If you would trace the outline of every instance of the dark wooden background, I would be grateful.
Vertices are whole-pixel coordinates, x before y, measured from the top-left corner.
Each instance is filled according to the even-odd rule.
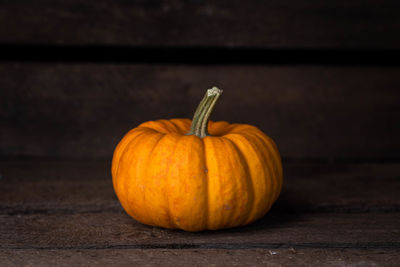
[[[282,265],[288,266],[355,265],[364,266],[385,265],[394,266],[400,262],[399,196],[400,142],[400,2],[395,0],[333,1],[301,0],[258,1],[106,0],[93,1],[71,0],[0,1],[0,241],[0,265],[96,265],[153,264],[202,266],[207,264],[228,265]],[[195,234],[164,230],[140,225],[124,214],[113,192],[109,170],[113,149],[127,131],[144,121],[180,117],[191,117],[206,88],[219,86],[224,92],[211,119],[256,125],[275,140],[284,160],[285,181],[282,195],[270,213],[258,223],[241,229]]]
[[[269,1],[157,1],[0,1],[0,158],[110,158],[116,144],[123,134],[143,121],[177,117],[191,117],[196,106],[207,88],[216,85],[226,90],[213,115],[213,119],[254,124],[271,136],[277,143],[284,158],[365,159],[398,159],[400,148],[400,55],[400,24],[397,13],[400,9],[399,1],[295,1],[291,0]]]

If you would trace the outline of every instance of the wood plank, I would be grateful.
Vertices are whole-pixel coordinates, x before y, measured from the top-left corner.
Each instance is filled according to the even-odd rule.
[[[22,2],[2,1],[0,8],[0,30],[1,42],[6,43],[78,44],[114,44],[148,46],[218,46],[231,47],[244,46],[248,47],[313,48],[327,47],[364,48],[400,48],[400,40],[398,32],[400,24],[397,13],[400,6],[398,1],[390,0],[381,5],[377,5],[376,1],[368,0],[362,2],[356,1],[302,1],[286,0],[262,2],[258,1],[245,2],[237,1],[122,1],[100,0],[94,5],[90,2],[78,0],[68,1],[56,1],[40,0],[33,3],[26,1]]]
[[[0,258],[0,266],[18,266],[22,264],[74,266],[98,264],[105,265],[167,265],[176,266],[189,264],[194,265],[248,266],[281,265],[309,266],[358,264],[363,266],[394,265],[399,261],[400,240],[399,185],[399,163],[383,164],[354,164],[298,163],[288,162],[284,163],[285,177],[284,191],[273,210],[260,220],[249,226],[229,230],[192,233],[149,227],[136,222],[123,212],[113,194],[109,171],[109,161],[31,161],[0,161]]]
[[[129,266],[135,265],[138,266],[210,266],[313,266],[396,266],[400,260],[400,254],[398,249],[393,250],[373,249],[375,250],[355,249],[335,249],[331,250],[319,249],[304,249],[300,250],[290,249],[270,249],[266,250],[258,249],[234,250],[220,250],[216,249],[198,250],[170,250],[166,249],[158,250],[145,250],[129,249],[125,250],[111,249],[105,250],[4,250],[0,250],[0,261],[2,266],[19,266],[23,265],[38,266]]]
[[[12,215],[0,215],[0,234],[1,240],[0,249],[63,249],[84,249],[143,248],[195,248],[204,249],[208,248],[237,249],[262,248],[317,248],[363,248],[367,249],[400,248],[400,213],[378,213],[373,215],[369,214],[346,214],[338,213],[334,215],[328,213],[296,214],[268,214],[264,218],[249,226],[226,230],[191,233],[146,226],[138,223],[124,213],[105,213],[67,214],[37,214],[16,216]]]
[[[212,119],[254,124],[271,136],[276,142],[284,158],[397,158],[400,147],[400,104],[399,81],[400,68],[317,66],[212,66],[101,64],[35,64],[1,63],[0,70],[3,74],[0,79],[0,140],[7,140],[0,143],[0,157],[89,158],[110,158],[117,143],[128,130],[147,120],[178,117],[191,117],[206,88],[217,85],[226,91],[212,114]]]
[[[78,214],[107,212],[120,214],[122,210],[114,194],[112,186],[109,161],[37,161],[4,161],[0,163],[0,214],[7,215],[54,214]],[[280,197],[270,213],[275,214],[328,213],[387,213],[400,211],[400,202],[399,163],[385,164],[350,164],[284,163],[284,186]]]

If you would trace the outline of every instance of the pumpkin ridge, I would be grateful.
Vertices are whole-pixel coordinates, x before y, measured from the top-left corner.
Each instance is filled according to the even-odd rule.
[[[127,154],[127,149],[136,138],[146,133],[142,131],[137,131],[136,130],[137,134],[133,136],[129,136],[129,138],[131,138],[124,147],[120,147],[119,149],[122,149],[121,154],[120,152],[119,158],[115,159],[115,163],[112,164],[115,164],[115,175],[113,179],[113,185],[116,189],[118,184],[117,184],[120,179],[117,179],[118,176],[119,178],[120,164],[121,166],[120,162],[123,157],[124,159],[126,152]],[[123,138],[127,138],[128,137],[127,135]],[[122,140],[121,141],[122,143]]]
[[[245,223],[245,225],[259,219],[269,210],[269,206],[272,206],[271,200],[273,195],[272,178],[271,178],[273,174],[269,166],[268,161],[268,156],[265,155],[265,147],[263,150],[261,145],[260,147],[260,142],[254,141],[254,137],[241,133],[234,133],[231,135],[241,138],[241,142],[246,150],[248,155],[250,151],[257,160],[260,165],[260,169],[254,169],[257,170],[262,170],[262,175],[254,182],[254,176],[252,176],[254,186],[254,190],[257,191],[256,188],[262,186],[264,192],[260,193],[259,191],[255,197],[255,206],[259,207],[255,213],[251,214],[248,219]],[[262,185],[259,184],[262,183]]]
[[[152,160],[154,159],[153,154],[156,148],[160,143],[161,141],[167,134],[163,133],[159,133],[161,136],[154,144],[152,148],[147,157],[149,157],[148,158],[145,164],[146,166],[150,166]],[[158,225],[157,220],[154,220],[154,218],[152,215],[151,218],[153,222],[154,225]],[[148,168],[145,172],[145,177],[149,177],[148,172],[150,168]]]
[[[268,147],[260,150],[254,142],[254,138],[258,144],[260,144],[259,140],[255,137],[250,134],[248,135],[242,135],[245,140],[249,144],[259,160],[263,167],[262,169],[263,171],[263,179],[264,185],[267,189],[268,193],[268,201],[264,207],[264,211],[257,215],[255,219],[257,219],[263,217],[270,208],[274,202],[273,203],[273,198],[274,190],[273,192],[274,186],[274,178],[275,176],[270,164],[269,165],[269,160],[270,156],[268,151]],[[270,185],[270,187],[266,186]],[[267,152],[264,151],[267,150]]]
[[[228,139],[220,137],[219,140],[221,142],[221,146],[223,146],[224,147],[219,149],[225,152],[229,151],[230,152],[234,151],[233,153],[226,153],[230,155],[229,157],[224,158],[224,164],[227,164],[229,167],[229,169],[233,169],[234,164],[232,162],[231,158],[235,151],[235,146],[229,146],[230,144]],[[231,206],[232,205],[224,204],[224,209],[226,205],[230,209],[228,214],[224,216],[222,216],[224,220],[223,223],[223,228],[227,228],[232,227],[233,218],[234,218],[237,212],[238,208],[237,206],[233,205],[232,206],[235,206],[235,208],[232,212],[232,208]],[[233,176],[229,178],[236,178],[229,181],[235,186],[233,187],[231,194],[232,194],[231,198],[237,201],[238,198],[237,189],[239,183],[237,180],[241,179],[239,178],[234,177],[237,175],[231,175]],[[225,185],[221,183],[223,185],[219,188],[224,189]],[[220,195],[223,195],[221,191]]]
[[[126,134],[123,137],[117,145],[117,146],[113,154],[112,163],[111,169],[113,176],[117,173],[118,165],[119,167],[119,162],[126,147],[129,145],[130,141],[135,138],[135,136],[139,135],[141,132],[142,131],[138,131],[136,128],[131,130]],[[131,139],[131,140],[127,140],[127,139]]]
[[[145,160],[143,165],[146,167],[152,158],[150,156],[159,142],[165,135],[165,134],[158,132],[153,134],[160,136],[155,140],[153,145],[151,149],[144,156]],[[150,212],[146,213],[147,221],[148,224],[155,226],[157,226],[157,225],[154,219],[152,211],[153,209],[152,205],[148,205]],[[146,180],[147,176],[147,169],[145,169],[140,171],[140,172],[136,171],[136,180],[140,179],[141,181]],[[146,184],[146,188],[145,189],[141,194],[146,200],[148,195],[147,192],[148,184]],[[143,144],[146,144],[145,147],[149,146],[151,144],[148,140]],[[140,165],[136,162],[135,161],[136,167]],[[144,214],[142,213],[139,215],[141,216]]]
[[[152,131],[158,133],[166,134],[166,133],[148,126],[138,126],[137,129],[142,129]]]
[[[244,134],[242,132],[242,135],[248,142],[255,152],[259,151],[259,157],[261,162],[264,167],[264,177],[265,185],[267,189],[268,195],[267,201],[265,202],[265,206],[263,209],[263,213],[260,213],[259,217],[264,216],[268,211],[274,202],[273,200],[274,196],[275,180],[276,179],[272,164],[270,161],[271,156],[269,152],[269,146],[264,149],[257,149],[258,145],[261,147],[265,146],[261,139],[257,136],[251,132]]]
[[[130,161],[134,150],[127,149],[129,148],[134,144],[138,143],[142,137],[146,137],[146,133],[144,130],[143,132],[134,137],[125,148],[118,163],[119,165],[118,171],[116,177],[120,178],[117,180],[121,180],[120,174],[121,168],[121,159],[126,158]],[[129,194],[129,183],[132,183],[132,179],[127,179],[127,177],[122,177],[122,187],[120,190],[120,186],[117,185],[118,191],[124,196],[128,196]],[[122,206],[126,209],[127,213],[129,214],[136,219],[137,216],[133,211],[130,203],[128,202],[121,201]],[[125,197],[121,198],[125,200]]]
[[[277,184],[277,188],[273,191],[274,193],[274,197],[272,203],[275,202],[278,197],[282,187],[282,178],[281,178],[283,175],[281,171],[282,168],[280,167],[279,166],[280,159],[276,157],[280,157],[275,144],[274,147],[272,141],[269,137],[265,138],[264,134],[262,135],[257,132],[253,133],[258,136],[258,137],[268,148],[267,150],[269,154],[273,164],[271,164],[273,169],[275,173],[275,177]]]
[[[210,160],[211,161],[210,157],[216,158],[216,156],[215,149],[216,151],[215,145],[213,141],[214,137],[206,137],[202,139],[204,143],[205,149],[205,151],[208,151],[207,156],[205,153],[206,157],[206,163],[208,170],[207,177],[210,177],[207,181],[207,190],[208,200],[207,198],[208,208],[207,227],[212,230],[217,229],[216,225],[218,221],[217,220],[217,216],[214,211],[215,211],[215,205],[213,196],[216,194],[212,191],[212,187],[214,183],[215,177],[211,177],[211,171],[214,167],[213,164],[209,164]],[[218,170],[217,168],[217,172],[218,174]]]
[[[169,132],[167,133],[177,133],[181,134],[179,127],[178,127],[170,120],[165,119],[161,120],[157,120],[156,122],[162,124],[164,128]]]
[[[205,168],[204,173],[205,171],[205,180],[206,186],[205,184],[206,189],[205,191],[206,193],[204,197],[205,197],[205,202],[207,209],[207,210],[205,213],[206,217],[205,220],[206,224],[205,228],[208,228],[209,226],[209,211],[210,213],[209,206],[209,178],[207,160],[206,155],[206,147],[203,139],[201,142],[203,148],[202,151],[203,160]]]
[[[171,224],[173,228],[177,229],[179,227],[176,223],[171,211],[171,208],[169,198],[167,192],[169,190],[165,190],[165,188],[164,187],[164,192],[166,201],[167,209],[167,213]],[[177,138],[175,141],[174,149],[173,150],[169,157],[174,157],[174,155],[176,151],[177,144],[181,138],[181,136],[177,136]],[[169,180],[170,182],[169,168],[166,177],[166,184],[168,185],[170,184]]]
[[[141,129],[145,128],[156,132],[163,133],[165,134],[174,132],[175,131],[171,131],[171,126],[169,122],[169,120],[163,119],[159,120],[155,120],[149,121],[143,123],[136,127]]]
[[[171,167],[168,174],[169,181],[166,187],[169,195],[170,208],[173,220],[178,228],[193,232],[203,230],[205,226],[205,215],[206,211],[204,195],[206,194],[204,166],[203,158],[199,154],[202,148],[202,140],[195,136],[182,135],[184,136],[173,136],[177,138],[175,152],[171,158]],[[171,146],[170,150],[174,149]]]
[[[266,162],[271,164],[267,164],[270,176],[271,184],[271,192],[273,193],[269,198],[269,206],[270,208],[275,201],[277,197],[277,195],[276,191],[279,187],[280,181],[279,183],[280,178],[278,173],[276,167],[277,162],[276,162],[274,154],[271,153],[271,148],[262,135],[257,135],[259,134],[255,132],[251,132],[250,135],[267,148],[266,150],[265,148],[267,158]]]
[[[175,125],[181,135],[186,135],[186,133],[190,130],[190,126],[191,122],[189,119],[181,118],[183,119],[176,118],[168,120]]]
[[[221,137],[229,133],[231,129],[231,124],[225,121],[215,121],[209,120],[209,131],[211,136],[217,137]]]
[[[249,196],[252,196],[248,200],[246,212],[240,216],[241,217],[240,223],[235,226],[237,226],[242,225],[250,215],[250,219],[256,207],[255,206],[255,192],[253,178],[250,172],[250,169],[249,164],[247,158],[240,147],[235,143],[235,141],[228,137],[224,136],[220,137],[228,142],[229,142],[236,151],[239,157],[240,162],[241,161],[246,173],[245,178],[245,183],[249,192]]]

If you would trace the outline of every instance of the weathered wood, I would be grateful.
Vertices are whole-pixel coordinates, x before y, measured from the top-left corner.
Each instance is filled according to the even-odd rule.
[[[359,1],[297,1],[291,0],[269,1],[252,1],[244,3],[240,1],[122,1],[100,0],[95,3],[81,0],[65,1],[55,1],[42,0],[33,2],[23,1],[1,1],[0,6],[0,40],[4,43],[84,44],[112,44],[152,46],[211,46],[233,47],[237,46],[258,47],[301,47],[313,48],[318,47],[349,47],[400,48],[400,40],[398,32],[400,25],[398,14],[400,6],[397,0],[389,0],[380,5],[371,0],[363,1],[361,5]]]
[[[0,214],[7,215],[46,214],[76,214],[109,212],[118,214],[122,211],[113,191],[110,170],[110,161],[5,161],[0,163]],[[398,194],[400,190],[399,175],[400,163],[387,164],[330,164],[284,163],[284,187],[281,195],[271,212],[275,214],[325,213],[357,213],[368,212],[375,213],[400,212],[400,198]]]
[[[23,265],[36,266],[149,266],[237,266],[347,266],[397,266],[400,260],[400,254],[398,249],[387,250],[377,249],[370,250],[360,249],[334,249],[330,250],[320,249],[272,249],[220,250],[216,249],[198,250],[170,250],[166,249],[156,250],[147,249],[143,250],[131,249],[122,250],[116,249],[109,249],[105,250],[0,250],[0,266],[19,266]]]
[[[0,266],[19,266],[25,264],[36,266],[50,265],[65,266],[110,265],[123,266],[128,265],[165,266],[195,265],[242,266],[294,265],[299,266],[343,265],[359,265],[366,266],[385,265],[394,266],[399,262],[400,238],[399,188],[398,163],[375,164],[323,163],[300,163],[286,162],[284,166],[285,178],[284,191],[273,209],[262,219],[249,226],[227,230],[196,233],[168,230],[146,226],[136,222],[122,211],[113,193],[108,161],[37,161],[0,161]]]
[[[124,65],[102,64],[34,64],[2,63],[0,67],[0,110],[1,118],[0,141],[0,157],[110,158],[117,143],[128,130],[147,120],[177,117],[191,117],[205,90],[216,84],[226,91],[212,114],[212,119],[254,124],[271,136],[276,142],[284,158],[398,158],[400,147],[400,104],[400,79],[400,68],[298,66],[292,67],[242,66]]]
[[[192,233],[168,230],[140,224],[124,213],[106,213],[66,214],[39,214],[15,216],[11,215],[0,215],[0,234],[1,240],[0,249],[92,249],[125,248],[214,248],[232,249],[289,247],[300,248],[382,248],[400,248],[399,222],[400,218],[400,213],[352,214],[346,214],[338,213],[334,215],[328,213],[276,214],[272,213],[268,214],[262,219],[248,226],[226,230]]]

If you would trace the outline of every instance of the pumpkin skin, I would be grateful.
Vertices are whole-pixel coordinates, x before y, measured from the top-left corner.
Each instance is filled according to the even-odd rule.
[[[191,119],[172,119],[145,122],[128,132],[119,143],[114,152],[112,163],[113,186],[117,196],[126,212],[136,220],[145,224],[167,228],[191,231],[214,230],[246,225],[264,216],[278,197],[281,190],[283,178],[281,159],[275,143],[266,135],[256,127],[245,124],[232,124],[222,121],[216,122],[208,121],[208,131],[210,135],[203,138],[193,135],[187,135],[191,126]]]

